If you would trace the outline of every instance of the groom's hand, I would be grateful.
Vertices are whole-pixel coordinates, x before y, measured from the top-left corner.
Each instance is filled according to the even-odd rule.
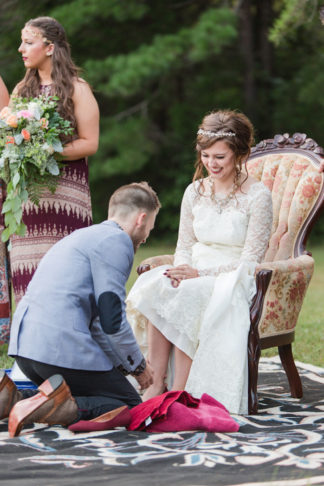
[[[149,387],[153,382],[153,370],[150,365],[147,362],[146,365],[145,369],[140,375],[136,376],[135,377],[140,386],[140,390],[143,390]]]

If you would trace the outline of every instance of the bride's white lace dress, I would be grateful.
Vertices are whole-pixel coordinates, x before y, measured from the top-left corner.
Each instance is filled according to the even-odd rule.
[[[168,266],[161,266],[143,274],[138,279],[127,297],[127,315],[139,343],[145,350],[147,317],[169,340],[192,358],[193,362],[185,389],[195,396],[200,397],[202,393],[208,393],[225,405],[230,412],[245,414],[248,410],[247,386],[248,382],[247,357],[247,341],[250,323],[249,316],[249,307],[255,291],[254,269],[262,259],[268,244],[272,221],[272,204],[270,191],[260,182],[252,184],[247,193],[238,193],[220,213],[207,188],[203,196],[197,193],[198,181],[187,187],[182,201],[179,234],[174,265],[188,264],[199,270],[200,277],[181,281],[179,288],[173,288],[169,279],[162,274]]]

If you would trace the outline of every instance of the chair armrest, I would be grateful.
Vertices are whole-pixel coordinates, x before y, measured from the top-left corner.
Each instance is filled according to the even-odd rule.
[[[258,274],[268,270],[272,272],[272,274],[264,296],[264,301],[258,310],[259,317],[258,322],[258,329],[260,338],[275,336],[279,334],[291,333],[294,331],[306,292],[314,270],[314,259],[309,255],[305,254],[295,258],[263,263],[257,266],[256,273],[258,280]]]
[[[258,274],[262,270],[270,270],[275,271],[282,274],[288,274],[293,273],[297,271],[303,271],[307,269],[312,275],[314,268],[314,260],[311,255],[305,253],[295,258],[291,258],[283,260],[279,260],[271,262],[265,262],[257,265],[255,274]]]
[[[141,274],[154,268],[163,265],[173,265],[174,257],[174,255],[158,255],[160,256],[156,256],[148,258],[142,261],[138,267],[137,266],[137,271],[138,275],[142,275]]]

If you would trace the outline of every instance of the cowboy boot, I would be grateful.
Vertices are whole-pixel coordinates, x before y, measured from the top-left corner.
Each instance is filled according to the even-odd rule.
[[[4,370],[0,370],[0,420],[8,417],[10,412],[12,408],[18,401],[22,399],[22,394],[18,390],[15,384],[9,377]]]
[[[69,388],[61,375],[56,374],[45,381],[38,387],[39,393],[29,398],[20,401],[13,407],[10,413],[8,426],[10,438],[19,435],[23,425],[34,423],[45,423],[49,425],[69,425],[77,419],[78,413],[78,408],[76,402],[72,396]]]

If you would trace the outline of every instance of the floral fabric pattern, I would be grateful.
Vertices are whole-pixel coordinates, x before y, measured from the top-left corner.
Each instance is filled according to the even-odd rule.
[[[290,332],[295,328],[300,310],[310,281],[314,270],[314,262],[313,258],[307,255],[303,255],[297,258],[261,264],[258,269],[272,269],[272,277],[266,295],[261,319],[259,325],[259,333],[261,338],[280,334]]]

